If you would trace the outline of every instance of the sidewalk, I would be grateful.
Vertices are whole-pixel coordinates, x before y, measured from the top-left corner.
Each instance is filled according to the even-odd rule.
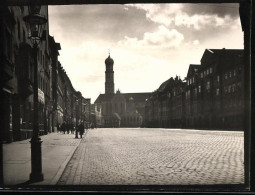
[[[80,143],[81,139],[75,139],[75,134],[51,133],[47,135],[41,136],[42,141],[42,171],[45,179],[41,182],[31,183],[31,185],[55,185],[59,179],[67,164],[71,158],[74,152]],[[31,172],[31,148],[30,139],[25,140],[3,145],[3,161],[4,185],[16,185],[20,184],[29,183],[29,176]],[[86,131],[84,135],[86,135]]]

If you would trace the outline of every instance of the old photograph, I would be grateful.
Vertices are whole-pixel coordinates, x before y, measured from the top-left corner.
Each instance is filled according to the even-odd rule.
[[[63,4],[21,4],[1,5],[1,117],[2,158],[1,173],[1,189],[39,189],[92,190],[109,189],[114,190],[113,186],[120,186],[115,190],[124,190],[128,188],[138,190],[146,186],[146,190],[169,189],[202,189],[231,191],[238,190],[248,191],[250,179],[250,158],[249,154],[251,125],[250,114],[250,3],[245,1],[232,3],[136,3],[114,4],[66,4],[63,0]]]

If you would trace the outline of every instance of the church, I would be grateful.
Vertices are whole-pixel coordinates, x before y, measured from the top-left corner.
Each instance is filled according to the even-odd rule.
[[[109,53],[108,57],[105,61],[105,68],[106,66],[105,75],[105,94],[100,94],[94,103],[95,106],[96,124],[97,127],[139,127],[143,126],[144,117],[145,115],[145,107],[146,99],[150,97],[151,93],[122,93],[118,89],[115,94],[114,85],[114,72],[113,68],[114,62],[112,58],[111,58]]]

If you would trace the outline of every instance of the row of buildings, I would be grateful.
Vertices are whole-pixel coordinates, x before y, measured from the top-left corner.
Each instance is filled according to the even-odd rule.
[[[190,64],[186,78],[183,80],[178,76],[170,78],[161,84],[158,89],[153,92],[139,93],[121,93],[119,89],[115,93],[114,86],[114,72],[113,68],[114,62],[110,55],[105,59],[105,94],[100,94],[93,105],[93,123],[98,127],[143,127],[166,128],[186,128],[209,129],[225,129],[242,130],[244,125],[244,58],[244,51],[240,49],[206,49],[201,59],[201,64]]]
[[[244,126],[244,51],[235,49],[206,49],[201,59],[201,64],[190,64],[186,78],[182,81],[177,75],[175,79],[172,77],[160,85],[160,87],[146,100],[145,111],[146,114],[144,120],[145,127],[179,128],[224,129],[230,129],[243,130]]]
[[[27,6],[0,6],[0,11],[1,15],[0,20],[1,44],[1,67],[0,71],[1,85],[1,89],[0,93],[1,97],[0,105],[1,127],[1,132],[3,140],[7,142],[15,141],[29,138],[32,136],[33,122],[33,102],[34,64],[32,43],[30,42],[27,28],[23,18],[30,13]],[[80,92],[75,90],[67,74],[58,59],[61,48],[60,44],[55,41],[53,36],[49,36],[49,26],[48,23],[44,26],[45,40],[40,43],[37,56],[38,66],[38,78],[39,122],[40,134],[56,131],[58,125],[61,125],[64,121],[75,124],[82,120],[89,121],[90,105],[90,98],[84,98]],[[41,6],[41,15],[48,19],[48,6]]]

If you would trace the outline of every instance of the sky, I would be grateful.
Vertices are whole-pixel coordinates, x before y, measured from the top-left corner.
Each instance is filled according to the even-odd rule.
[[[165,81],[171,77],[180,76],[182,80],[185,78],[190,64],[199,64],[205,49],[243,49],[243,33],[241,27],[238,9],[239,4],[172,4],[117,4],[113,5],[109,4],[105,5],[98,4],[94,5],[63,5],[49,6],[49,25],[50,35],[54,37],[55,41],[61,44],[59,60],[69,77],[76,91],[80,91],[84,97],[89,98],[94,102],[99,95],[105,93],[105,60],[109,54],[114,61],[114,74],[115,92],[118,88],[122,93],[149,92],[154,91]]]

